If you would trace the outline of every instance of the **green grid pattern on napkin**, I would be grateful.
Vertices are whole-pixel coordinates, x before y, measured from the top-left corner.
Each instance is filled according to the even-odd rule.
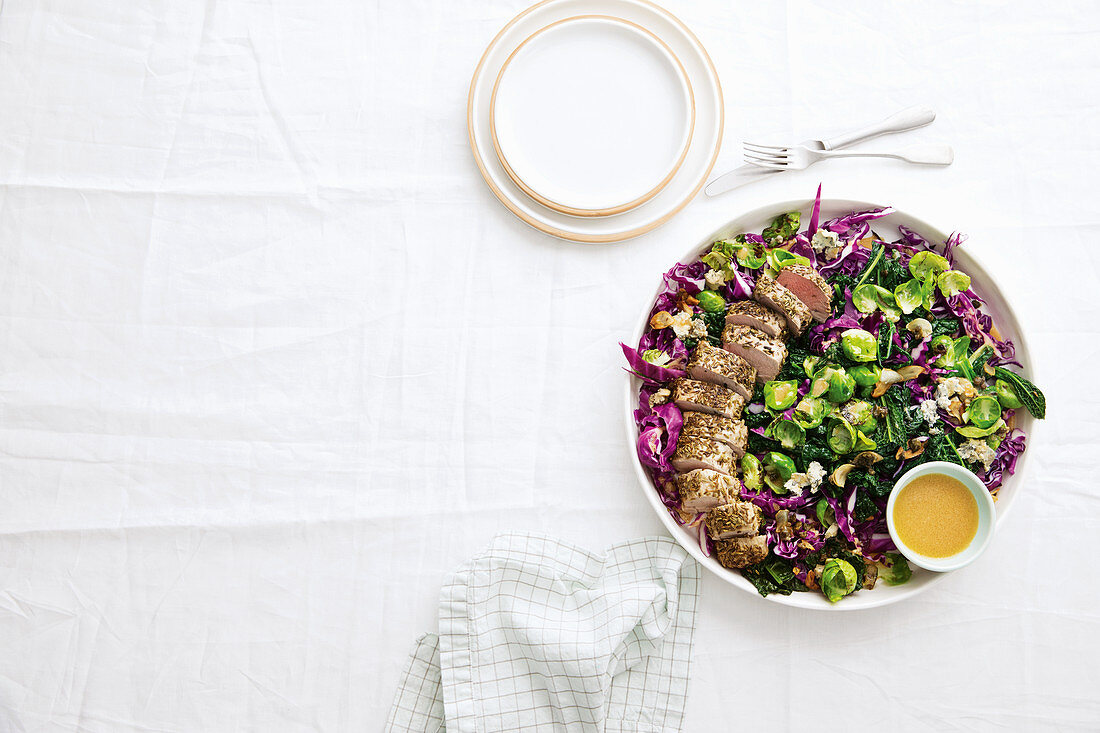
[[[386,729],[400,731],[592,730],[661,732],[679,730],[685,709],[695,611],[699,587],[699,565],[669,538],[644,538],[616,544],[600,555],[546,537],[514,534],[498,536],[487,550],[459,569],[441,592],[439,635],[421,636],[407,666]]]

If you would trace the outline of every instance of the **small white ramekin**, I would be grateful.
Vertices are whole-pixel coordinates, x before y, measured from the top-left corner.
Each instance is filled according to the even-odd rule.
[[[986,548],[992,539],[996,525],[996,510],[993,498],[981,480],[969,470],[952,462],[936,461],[923,464],[909,470],[899,478],[890,494],[886,510],[887,527],[891,538],[898,549],[909,561],[922,568],[938,572],[945,572],[959,569],[973,562]],[[971,493],[977,502],[979,518],[977,531],[971,543],[962,551],[947,557],[930,557],[916,552],[899,539],[894,523],[894,505],[900,490],[914,479],[927,474],[943,474],[959,480]]]

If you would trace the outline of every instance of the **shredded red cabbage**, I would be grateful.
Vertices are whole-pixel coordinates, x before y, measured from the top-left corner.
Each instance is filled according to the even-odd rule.
[[[645,382],[652,384],[659,384],[667,382],[675,378],[684,376],[686,372],[680,369],[659,366],[645,360],[641,352],[619,342],[631,371]]]
[[[867,488],[853,485],[838,498],[806,488],[800,493],[778,494],[765,487],[755,491],[742,486],[741,498],[759,507],[765,515],[765,533],[774,555],[796,561],[792,571],[804,582],[810,569],[796,562],[825,545],[825,528],[817,521],[814,505],[823,497],[835,513],[838,534],[854,551],[871,560],[881,560],[884,554],[898,550],[890,539],[885,520],[886,499],[870,493],[860,498]],[[657,329],[646,328],[636,349],[620,344],[630,371],[642,379],[638,406],[634,414],[638,429],[637,451],[664,503],[679,523],[699,527],[699,546],[708,557],[716,548],[697,515],[693,520],[681,514],[671,461],[684,419],[676,405],[651,398],[672,379],[681,376],[690,350],[671,328]],[[821,189],[819,185],[806,228],[784,244],[792,253],[806,257],[825,278],[856,277],[867,265],[872,249],[865,245],[873,222],[894,212],[887,206],[820,221]],[[969,335],[973,347],[985,343],[994,349],[989,365],[1016,364],[1013,342],[998,336],[981,298],[972,288],[948,298],[936,291],[930,319],[957,317],[962,330],[950,336]],[[911,363],[925,367],[925,377],[892,388],[906,392],[911,411],[922,401],[934,398],[934,379],[950,372],[931,363],[938,357],[929,349],[932,339],[912,335],[899,326],[892,334],[893,353],[881,363],[894,368]],[[844,288],[844,311],[810,328],[802,347],[821,355],[846,329],[859,328],[878,334],[886,319],[882,310],[862,314],[853,306],[850,288]],[[662,287],[649,314],[664,310],[675,314],[680,290],[694,296],[704,289],[707,266],[700,260],[674,265],[663,277]],[[944,243],[934,243],[902,224],[895,242],[881,242],[889,255],[906,268],[912,256],[921,251],[940,251],[953,267],[957,248],[966,238],[955,232]],[[1027,442],[1022,430],[1014,429],[999,443],[989,470],[978,474],[991,491],[1001,486],[1005,476],[1011,475]],[[762,270],[747,269],[733,261],[727,269],[727,281],[717,290],[727,301],[748,299]],[[820,229],[838,234],[839,251],[832,257],[814,250],[810,241]],[[668,366],[660,367],[644,360],[642,352],[657,348],[671,357]],[[775,516],[780,510],[788,510],[792,533],[784,538],[778,537]],[[958,428],[957,419],[945,410],[937,409],[941,429]],[[867,515],[868,500],[876,506],[872,516],[858,521],[855,516],[857,502]],[[769,246],[760,233],[745,233],[744,241]],[[760,415],[766,408],[757,401],[744,408],[748,415]],[[891,474],[897,479],[912,462],[901,459]],[[810,379],[799,379],[798,397],[808,393]],[[766,437],[764,427],[753,427],[750,433]],[[1004,412],[1005,419],[1011,421],[1012,411]],[[791,407],[782,414],[792,416]]]

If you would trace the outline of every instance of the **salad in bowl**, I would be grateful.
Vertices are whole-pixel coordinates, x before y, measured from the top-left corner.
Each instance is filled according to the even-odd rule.
[[[639,463],[667,517],[698,544],[694,551],[720,572],[737,574],[763,597],[815,593],[826,605],[859,596],[876,587],[922,584],[893,543],[887,530],[886,505],[897,478],[917,465],[938,460],[958,464],[976,474],[996,501],[1021,460],[1032,421],[1046,417],[1044,394],[1028,379],[1014,340],[1000,332],[993,315],[1016,322],[976,263],[960,255],[961,234],[926,239],[928,232],[886,206],[822,215],[821,188],[809,209],[784,211],[756,231],[735,227],[666,272],[635,346],[622,345],[632,378],[633,430]]]

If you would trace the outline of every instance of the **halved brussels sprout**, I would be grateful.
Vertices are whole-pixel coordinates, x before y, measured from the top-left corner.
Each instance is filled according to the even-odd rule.
[[[664,366],[671,361],[669,355],[662,350],[658,349],[648,349],[642,353],[643,360],[658,366]]]
[[[854,567],[847,561],[836,558],[831,558],[825,564],[820,581],[821,588],[825,596],[830,602],[835,603],[845,596],[853,592],[857,584],[857,574]]]
[[[809,265],[810,261],[806,257],[792,253],[786,250],[777,248],[768,250],[767,255],[767,261],[770,267],[777,271],[789,266],[798,265]]]
[[[822,360],[820,356],[811,355],[806,357],[803,361],[803,370],[807,377],[812,376],[817,365]]]
[[[982,429],[990,427],[1001,418],[1001,405],[995,397],[984,393],[973,399],[966,410],[965,417],[974,425]]]
[[[921,281],[912,279],[894,288],[894,293],[895,301],[903,313],[907,315],[912,313],[915,309],[923,304],[924,298],[924,294]]]
[[[724,297],[718,293],[712,290],[703,290],[695,296],[699,302],[699,307],[704,311],[710,313],[720,313],[724,311],[726,306],[726,302]]]
[[[970,277],[961,271],[954,270],[950,270],[939,275],[937,279],[937,284],[941,292],[946,298],[954,295],[969,288],[971,283]]]
[[[768,436],[780,442],[784,448],[791,449],[798,447],[805,442],[805,430],[796,422],[792,420],[783,418],[779,418],[771,423],[765,431]]]
[[[877,421],[874,415],[874,408],[869,402],[862,400],[851,400],[840,407],[840,416],[852,425],[852,426],[868,432],[872,432],[877,425]]]
[[[1001,406],[1007,409],[1016,409],[1022,407],[1022,403],[1019,399],[1013,386],[1005,380],[997,379],[995,383],[995,391],[996,397]]]
[[[863,329],[847,329],[841,335],[841,347],[846,356],[855,361],[868,362],[873,361],[877,358],[878,350],[877,340],[874,335]]]
[[[834,452],[841,455],[846,454],[852,451],[856,444],[856,430],[847,421],[842,418],[834,418],[830,423],[827,434],[826,441],[829,448]]]
[[[829,401],[836,403],[846,402],[854,395],[855,381],[843,367],[826,366],[815,374],[811,387],[810,396],[815,397],[825,396]]]
[[[929,345],[930,350],[934,353],[939,354],[943,354],[950,350],[954,342],[953,338],[950,335],[942,334],[933,338]]]
[[[879,307],[885,310],[885,306],[896,308],[896,303],[893,293],[886,289],[871,283],[866,283],[857,287],[852,293],[852,302],[856,309],[863,313],[872,313]]]
[[[903,584],[907,582],[911,579],[912,573],[911,569],[905,557],[897,553],[886,553],[883,560],[880,564],[879,577],[888,585],[894,586]]]
[[[949,269],[950,265],[945,257],[930,251],[921,251],[912,256],[909,263],[909,270],[916,279],[923,281],[930,279],[934,280],[936,276]]]
[[[749,269],[759,269],[765,264],[766,260],[765,248],[761,244],[745,242],[736,251],[736,258],[739,264]]]
[[[793,237],[797,234],[799,227],[801,214],[797,211],[782,214],[776,217],[769,226],[762,231],[762,236],[767,242],[780,241],[785,241]]]
[[[934,365],[942,368],[958,370],[970,378],[973,373],[969,363],[968,356],[971,339],[967,335],[956,339],[947,338],[947,347],[933,363]],[[944,336],[939,336],[932,340],[931,346],[935,350],[943,346],[945,342],[940,340]]]
[[[815,506],[815,513],[818,521],[823,527],[827,527],[836,522],[834,510],[826,499],[820,499]]]
[[[967,438],[979,438],[986,437],[998,431],[1006,425],[1002,418],[998,418],[993,424],[985,428],[980,428],[976,426],[966,426],[956,428],[956,432]]]
[[[750,453],[746,453],[741,459],[740,463],[742,472],[742,481],[748,489],[756,491],[760,490],[763,486],[763,469],[761,461],[754,455]]]
[[[792,380],[788,381],[769,381],[765,383],[763,390],[765,397],[765,403],[768,408],[775,411],[782,411],[792,406],[798,397],[798,381]]]
[[[765,262],[765,247],[761,244],[747,241],[743,233],[732,240],[719,240],[713,244],[711,252],[700,258],[713,269],[730,271],[730,261],[735,258],[740,265],[749,269],[757,269],[763,266]]]
[[[793,460],[784,454],[776,452],[770,452],[764,456],[763,465],[763,472],[764,482],[776,493],[786,493],[785,484],[797,469]]]
[[[877,365],[858,365],[847,370],[848,374],[855,380],[856,384],[862,387],[868,387],[872,386],[880,380],[881,370]]]
[[[805,429],[810,429],[818,427],[823,421],[829,409],[825,401],[818,398],[807,397],[802,399],[794,409],[792,416],[793,420]]]

